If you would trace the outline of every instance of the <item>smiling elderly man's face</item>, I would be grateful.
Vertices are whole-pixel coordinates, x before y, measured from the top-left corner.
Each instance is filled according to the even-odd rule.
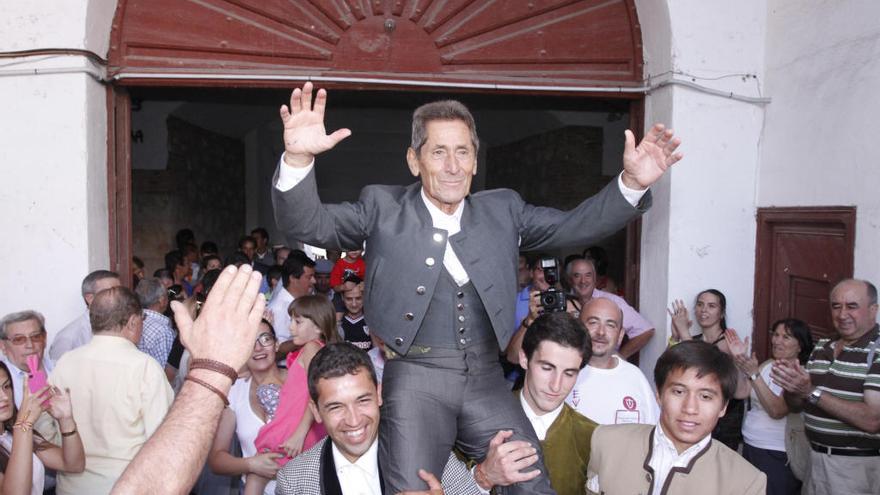
[[[421,178],[422,186],[429,201],[447,214],[453,213],[459,204],[469,193],[472,179],[477,171],[476,152],[469,128],[462,120],[435,120],[426,123],[427,139],[418,152],[410,148],[407,153],[407,161],[412,174]]]

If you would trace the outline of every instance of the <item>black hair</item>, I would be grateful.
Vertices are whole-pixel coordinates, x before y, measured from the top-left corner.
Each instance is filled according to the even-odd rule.
[[[175,269],[178,265],[183,265],[183,258],[181,250],[173,250],[165,254],[164,259],[165,264],[165,268],[173,273]]]
[[[267,280],[281,280],[283,276],[283,271],[281,265],[272,265],[267,271],[266,276]]]
[[[235,251],[227,257],[225,261],[224,266],[234,265],[239,266],[243,264],[250,264],[251,260],[244,253],[240,251]]]
[[[195,239],[194,233],[190,228],[185,228],[178,231],[175,236],[176,246],[182,251],[184,246],[190,243],[194,243]]]
[[[290,252],[282,267],[282,281],[285,287],[288,285],[290,277],[298,278],[303,275],[305,267],[314,267],[315,263],[303,250],[295,249]]]
[[[255,233],[256,234],[260,234],[268,243],[269,239],[269,235],[268,232],[265,228],[261,227],[256,227],[258,228],[254,228],[251,232],[251,237],[253,237]]]
[[[364,351],[347,342],[339,342],[335,343],[328,343],[315,354],[308,368],[308,388],[311,399],[317,404],[318,400],[318,394],[317,385],[319,380],[357,374],[363,370],[367,371],[373,384],[378,385],[376,374],[370,356]]]
[[[701,295],[708,293],[716,296],[719,300],[719,304],[722,314],[720,322],[720,326],[722,330],[727,330],[726,317],[726,298],[724,294],[720,291],[714,288],[710,288],[702,291],[697,295],[696,300],[698,300]]]
[[[770,328],[771,334],[780,325],[796,339],[800,347],[798,356],[798,360],[802,366],[806,364],[812,352],[814,345],[811,332],[808,325],[801,320],[793,318],[788,318],[775,321]]]
[[[200,253],[204,255],[205,253],[209,254],[213,254],[215,255],[219,253],[218,247],[216,243],[212,241],[203,241],[200,247]]]
[[[587,364],[592,356],[591,341],[589,334],[583,323],[578,319],[566,312],[554,312],[540,315],[528,328],[525,333],[522,344],[523,351],[529,360],[541,342],[546,341],[554,342],[564,347],[569,347],[578,351],[582,355],[581,369]]]
[[[208,265],[209,261],[216,260],[222,264],[222,260],[221,259],[218,255],[214,254],[210,254],[205,256],[202,260],[202,266],[205,267]]]
[[[250,242],[255,246],[257,245],[256,241],[253,237],[249,235],[245,235],[240,238],[238,242],[238,248],[241,249],[246,242]]]
[[[608,256],[606,250],[599,246],[592,246],[585,249],[582,254],[584,258],[587,258],[593,261],[594,267],[596,271],[597,275],[603,276],[607,274],[608,262]]]
[[[667,349],[659,358],[654,369],[654,379],[657,390],[662,393],[663,388],[670,373],[674,371],[685,371],[691,369],[696,369],[698,378],[711,374],[718,379],[725,404],[733,397],[737,387],[738,379],[738,371],[732,358],[712,344],[696,340],[691,340],[682,342]]]
[[[217,269],[213,269],[206,272],[203,276],[201,280],[202,286],[202,293],[206,298],[209,293],[213,287],[223,270]]]

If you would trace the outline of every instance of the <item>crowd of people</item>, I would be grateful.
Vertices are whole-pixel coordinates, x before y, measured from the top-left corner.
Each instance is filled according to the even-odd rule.
[[[587,245],[616,230],[650,205],[650,186],[681,157],[673,132],[657,124],[638,145],[628,130],[621,174],[600,193],[568,212],[526,205],[512,190],[469,194],[479,143],[471,113],[457,101],[435,102],[416,109],[407,163],[420,182],[408,187],[369,186],[355,204],[323,205],[317,195],[315,157],[351,134],[345,128],[327,135],[323,125],[327,94],[306,83],[281,110],[285,147],[272,188],[276,222],[286,237],[326,248],[327,258],[314,259],[303,250],[271,244],[266,229],[256,228],[223,258],[212,241],[197,243],[191,229],[180,230],[162,268],[147,277],[143,261],[133,259],[131,289],[112,271],[92,271],[81,283],[86,312],[59,331],[48,349],[46,322],[34,309],[8,314],[0,322],[4,366],[0,366],[0,397],[2,493],[225,493],[233,487],[247,494],[514,493],[785,494],[876,493],[880,482],[880,335],[876,287],[865,280],[842,280],[829,293],[831,320],[838,336],[815,342],[806,323],[788,318],[752,332],[768,332],[771,345],[766,361],[726,323],[726,296],[714,288],[698,293],[693,305],[677,299],[670,306],[671,337],[650,378],[626,360],[656,336],[655,326],[624,300],[607,271],[608,255],[594,246],[558,262],[540,252]]]

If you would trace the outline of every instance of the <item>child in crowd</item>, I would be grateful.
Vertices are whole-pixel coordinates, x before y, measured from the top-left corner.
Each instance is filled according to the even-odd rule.
[[[330,283],[334,291],[339,292],[343,292],[344,288],[343,284],[347,276],[353,274],[363,280],[365,277],[366,268],[364,259],[362,257],[363,250],[354,250],[345,252],[345,256],[336,261],[331,272]]]
[[[364,318],[363,311],[363,301],[364,283],[354,276],[349,276],[343,284],[343,290],[342,297],[345,308],[345,311],[340,321],[339,333],[342,339],[365,351],[369,351],[373,346],[369,329]]]
[[[298,346],[298,350],[288,354],[287,359],[288,374],[276,401],[271,390],[264,390],[260,401],[271,420],[262,427],[254,442],[258,452],[277,452],[285,455],[276,461],[282,466],[293,457],[310,448],[327,434],[322,424],[316,423],[308,406],[309,396],[307,384],[307,371],[312,358],[325,344],[338,341],[334,308],[329,300],[324,296],[309,295],[297,298],[290,306],[291,323],[290,330],[293,342]],[[254,474],[248,474],[244,495],[257,495],[262,493],[269,479]]]

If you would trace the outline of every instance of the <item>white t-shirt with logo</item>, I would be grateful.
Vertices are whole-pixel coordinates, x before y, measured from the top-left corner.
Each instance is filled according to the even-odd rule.
[[[653,389],[639,368],[614,355],[616,366],[611,369],[594,368],[588,365],[580,371],[575,385],[566,399],[566,403],[588,418],[601,425],[634,423],[649,424],[656,424],[659,417],[659,410]]]

